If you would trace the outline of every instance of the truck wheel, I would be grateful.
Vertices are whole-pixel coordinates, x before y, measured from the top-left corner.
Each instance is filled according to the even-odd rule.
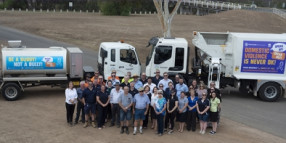
[[[21,93],[21,90],[19,86],[15,83],[9,83],[5,84],[2,88],[2,96],[8,101],[14,101],[18,99]]]
[[[270,82],[263,84],[263,85],[259,90],[259,96],[262,100],[270,102],[274,102],[275,101],[279,98],[282,93],[281,87],[277,83],[271,82]]]

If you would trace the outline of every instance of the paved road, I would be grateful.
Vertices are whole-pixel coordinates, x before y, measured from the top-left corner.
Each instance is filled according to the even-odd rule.
[[[282,99],[277,102],[272,103],[264,102],[254,97],[240,94],[238,91],[232,89],[229,96],[225,90],[224,92],[223,103],[223,108],[222,115],[225,117],[243,124],[256,128],[283,138],[286,138],[286,110],[285,112],[286,106],[286,99]],[[61,46],[73,46],[71,45],[41,37],[26,33],[16,30],[1,26],[0,27],[0,40],[22,40],[24,45],[28,47],[38,47]],[[91,50],[82,48],[85,54],[84,59],[84,65],[90,65],[96,68],[96,60],[97,56],[96,52]]]
[[[36,48],[47,48],[52,46],[69,47],[75,47],[75,46],[61,42],[53,40],[52,40],[42,37],[27,33],[14,29],[2,26],[0,26],[0,41],[17,40],[22,40],[22,45],[27,47]],[[79,47],[84,53],[84,65],[87,66],[91,66],[95,69],[97,66],[97,52],[96,52],[92,50]]]
[[[252,96],[248,95],[244,95],[238,92],[238,90],[232,88],[228,88],[230,89],[230,94],[227,93],[227,90],[223,90],[222,116],[237,122],[242,123],[246,125],[272,134],[286,139],[286,110],[285,112],[286,106],[286,99],[284,98],[279,99],[278,102],[263,102],[257,97]]]

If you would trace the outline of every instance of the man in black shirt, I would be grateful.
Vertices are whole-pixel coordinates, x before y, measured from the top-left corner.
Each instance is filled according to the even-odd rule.
[[[155,86],[158,86],[158,84],[160,81],[161,80],[164,78],[161,76],[160,75],[160,70],[156,70],[156,75],[152,78],[152,82],[157,85]]]
[[[85,116],[85,122],[84,127],[85,129],[88,125],[89,114],[91,113],[92,121],[92,126],[96,128],[94,120],[95,121],[96,105],[96,92],[97,92],[95,88],[94,89],[93,84],[92,82],[88,82],[88,88],[86,88],[83,92],[83,100]]]
[[[146,73],[143,72],[141,75],[140,81],[141,81],[143,85],[147,83],[147,80]]]
[[[132,96],[133,98],[138,92],[139,94],[138,90],[134,87],[134,82],[131,82],[130,85],[129,92]]]

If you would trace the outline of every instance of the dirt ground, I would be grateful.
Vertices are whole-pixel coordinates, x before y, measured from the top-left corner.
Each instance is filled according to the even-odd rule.
[[[119,142],[136,142],[140,143],[149,142],[187,142],[191,141],[198,142],[212,142],[239,143],[243,142],[260,143],[276,142],[279,143],[286,142],[286,140],[230,120],[223,117],[218,132],[215,136],[207,135],[201,135],[197,132],[188,132],[180,133],[176,132],[172,135],[166,135],[159,137],[150,129],[144,130],[144,135],[119,135],[119,129],[115,127],[98,130],[90,127],[85,130],[81,124],[70,128],[66,123],[65,117],[64,94],[64,89],[45,87],[37,87],[26,90],[23,97],[19,100],[14,102],[8,102],[0,97],[0,142],[10,143],[17,142],[25,143],[32,142],[38,143],[39,142],[82,142],[86,143],[91,142],[100,142],[104,143]],[[145,47],[151,36],[161,36],[161,31],[156,15],[134,15],[129,17],[101,16],[97,14],[75,13],[77,14],[67,13],[24,13],[0,12],[0,24],[60,41],[71,43],[77,46],[97,50],[100,42],[107,41],[118,41],[122,39],[136,47],[140,57],[141,61],[145,61],[146,52]],[[184,37],[191,43],[192,31],[214,31],[223,32],[227,31],[236,32],[259,32],[286,33],[286,21],[272,14],[250,12],[248,11],[232,11],[214,15],[210,15],[201,17],[187,15],[187,16],[176,15],[173,24],[173,36]],[[2,44],[6,41],[0,41]]]
[[[129,135],[119,133],[120,129],[115,127],[108,127],[109,123],[107,123],[107,127],[102,130],[99,130],[91,127],[83,128],[81,124],[71,127],[68,126],[65,119],[64,90],[60,88],[40,87],[26,89],[24,96],[22,96],[20,100],[13,102],[8,102],[1,98],[0,99],[0,143],[18,143],[16,142],[26,143],[53,142],[51,143],[74,142],[79,142],[86,143],[90,142],[111,143],[119,142],[130,143],[135,141],[138,143],[153,142],[164,143],[173,142],[180,143],[193,141],[194,142],[202,142],[206,143],[209,142],[242,143],[279,143],[286,142],[286,140],[258,130],[251,128],[239,123],[223,118],[222,119],[217,134],[213,136],[208,134],[202,135],[197,132],[189,132],[185,131],[182,133],[175,132],[171,135],[165,134],[161,137],[160,137],[154,133],[156,132],[150,129],[145,130],[143,135],[138,134],[135,136],[131,134]],[[176,124],[175,128],[179,126]]]
[[[116,41],[125,40],[125,42],[135,46],[140,58],[141,62],[145,64],[145,60],[147,53],[146,46],[149,39],[154,36],[161,36],[162,34],[157,15],[134,15],[126,17],[118,16],[101,16],[97,14],[88,13],[53,13],[11,12],[0,12],[0,24],[19,29],[31,33],[60,41],[71,43],[80,47],[89,48],[97,50],[101,42]],[[253,32],[264,33],[286,33],[286,21],[273,14],[267,13],[261,13],[249,11],[231,11],[218,14],[214,14],[206,16],[182,15],[175,15],[172,25],[172,36],[186,38],[189,42],[189,46],[192,47],[191,40],[193,31],[220,32]]]

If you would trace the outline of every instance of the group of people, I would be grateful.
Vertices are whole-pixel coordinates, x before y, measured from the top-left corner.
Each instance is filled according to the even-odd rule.
[[[196,131],[197,118],[200,123],[200,134],[206,134],[207,122],[212,122],[212,129],[209,134],[215,134],[217,130],[217,124],[219,121],[219,113],[221,105],[221,95],[219,89],[215,88],[215,83],[211,82],[209,90],[202,82],[198,85],[196,80],[193,80],[191,85],[187,86],[183,78],[176,74],[174,81],[170,79],[168,73],[163,73],[163,78],[157,69],[155,77],[146,77],[146,73],[142,73],[140,77],[136,74],[132,76],[130,72],[128,72],[121,81],[116,75],[116,71],[112,71],[111,75],[105,83],[102,76],[97,72],[91,77],[87,75],[85,81],[81,81],[78,89],[74,89],[73,82],[69,82],[69,86],[65,91],[66,100],[67,122],[71,127],[74,124],[78,124],[81,112],[81,122],[84,123],[83,127],[85,128],[89,126],[89,119],[91,122],[91,126],[95,128],[101,129],[105,128],[105,124],[110,118],[110,127],[117,125],[122,135],[124,133],[129,134],[129,126],[133,123],[133,133],[135,136],[139,130],[140,135],[148,126],[150,118],[152,123],[151,128],[157,131],[158,135],[160,136],[167,132],[171,135],[174,131],[175,121],[179,122],[178,132],[183,133],[185,125],[188,131]],[[73,114],[76,106],[77,110],[75,121],[73,123]],[[97,120],[97,124],[96,126],[95,120]]]

